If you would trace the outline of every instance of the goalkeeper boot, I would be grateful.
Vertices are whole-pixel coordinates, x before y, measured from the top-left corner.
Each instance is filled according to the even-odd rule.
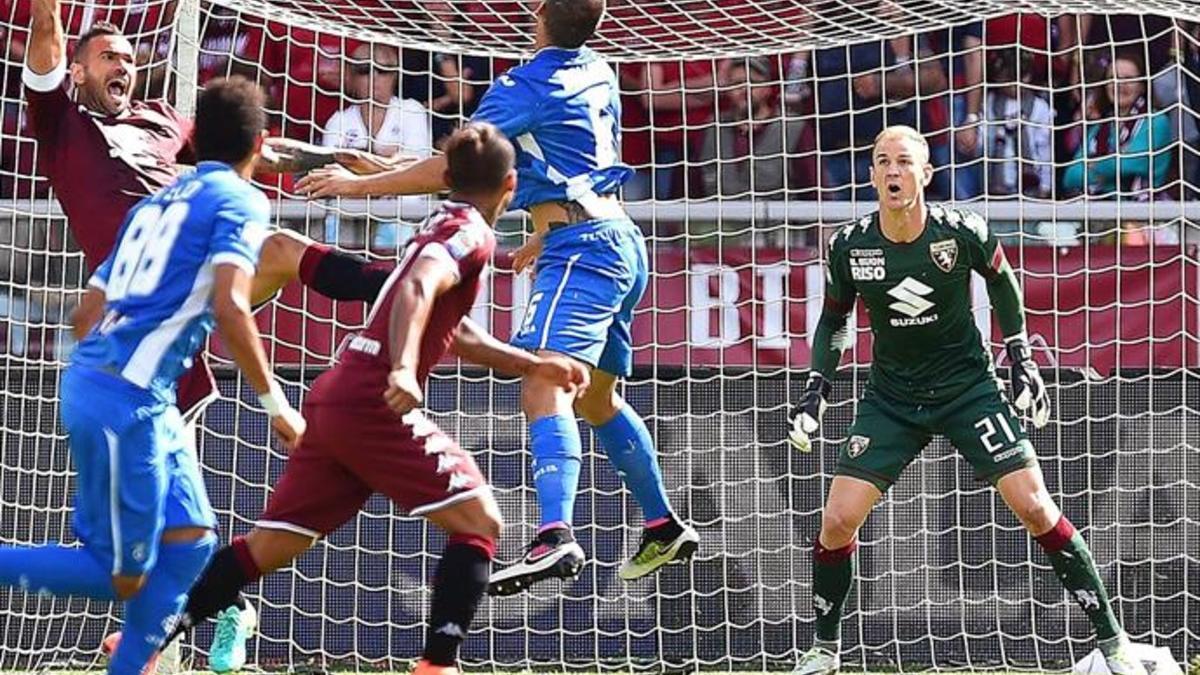
[[[111,657],[115,652],[120,643],[123,634],[119,631],[108,635],[102,642],[101,651],[105,656]],[[142,675],[156,675],[159,658],[159,652],[155,652],[142,671]]]
[[[833,675],[839,671],[840,665],[840,656],[834,651],[822,646],[814,646],[802,655],[797,665],[791,672],[795,675]]]
[[[1104,657],[1108,668],[1112,675],[1146,675],[1147,671],[1144,665],[1134,652],[1132,643],[1124,634],[1101,643],[1099,646]]]
[[[508,596],[527,590],[533,583],[550,578],[575,578],[586,562],[583,550],[575,540],[570,530],[565,528],[554,528],[539,533],[537,538],[528,546],[526,554],[521,561],[505,569],[492,574],[489,581],[488,594],[496,596]]]
[[[627,581],[637,579],[652,573],[665,565],[675,563],[683,563],[689,560],[698,548],[699,536],[694,528],[673,518],[658,527],[646,528],[643,532],[637,553],[621,567],[619,574],[620,578]]]
[[[232,605],[219,613],[210,653],[209,664],[211,671],[218,673],[225,673],[242,669],[247,661],[246,643],[257,626],[257,613],[251,605],[247,604],[244,610]]]

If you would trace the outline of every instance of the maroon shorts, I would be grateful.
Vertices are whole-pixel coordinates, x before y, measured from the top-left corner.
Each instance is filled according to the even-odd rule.
[[[424,515],[483,494],[489,488],[471,455],[418,411],[401,420],[385,408],[373,408],[369,411],[339,406],[305,405],[303,413],[308,425],[302,444],[292,451],[257,527],[288,530],[316,537],[326,535],[354,517],[373,493],[381,493],[410,515]]]
[[[205,359],[205,354],[202,352],[195,355],[193,366],[177,379],[177,406],[186,421],[194,420],[216,396],[216,387],[213,375]]]

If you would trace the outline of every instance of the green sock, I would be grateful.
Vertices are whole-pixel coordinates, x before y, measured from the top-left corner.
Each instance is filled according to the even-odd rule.
[[[857,538],[844,547],[832,550],[827,549],[821,545],[818,539],[813,552],[813,606],[816,613],[816,637],[818,641],[827,643],[840,641],[840,623],[844,606],[854,580],[854,552],[857,548]]]
[[[1045,551],[1058,578],[1094,626],[1098,640],[1108,640],[1121,634],[1121,628],[1112,608],[1108,595],[1086,542],[1064,515],[1052,530],[1035,538]]]

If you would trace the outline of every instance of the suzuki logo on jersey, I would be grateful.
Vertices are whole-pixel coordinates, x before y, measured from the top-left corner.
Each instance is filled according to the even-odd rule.
[[[850,249],[849,257],[851,276],[854,281],[881,281],[885,279],[886,273],[885,260],[882,249]]]
[[[895,327],[919,326],[928,324],[936,321],[938,317],[937,313],[925,315],[927,311],[933,308],[935,304],[924,297],[933,292],[933,288],[911,277],[906,277],[902,282],[886,292],[897,301],[890,304],[889,308],[905,316],[905,318],[897,317],[890,318],[890,324]]]

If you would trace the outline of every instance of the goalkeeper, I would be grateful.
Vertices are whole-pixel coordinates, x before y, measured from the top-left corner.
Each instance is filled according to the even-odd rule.
[[[927,141],[911,127],[892,126],[878,134],[872,155],[871,177],[879,195],[879,211],[834,233],[827,256],[825,305],[813,340],[811,373],[792,420],[791,442],[803,451],[809,451],[847,339],[847,317],[860,295],[869,314],[874,346],[869,381],[839,455],[813,554],[813,603],[816,614],[816,638],[793,672],[824,675],[839,671],[840,618],[852,584],[857,533],[875,503],[936,433],[948,437],[972,466],[976,477],[994,484],[1009,507],[1047,553],[1055,573],[1091,621],[1110,670],[1116,675],[1145,674],[1117,620],[1086,543],[1050,497],[1033,449],[994,372],[992,362],[971,316],[970,272],[982,274],[1007,346],[1013,401],[1040,429],[1049,419],[1049,398],[1026,339],[1020,289],[999,245],[980,216],[926,204],[923,193],[933,174]]]

